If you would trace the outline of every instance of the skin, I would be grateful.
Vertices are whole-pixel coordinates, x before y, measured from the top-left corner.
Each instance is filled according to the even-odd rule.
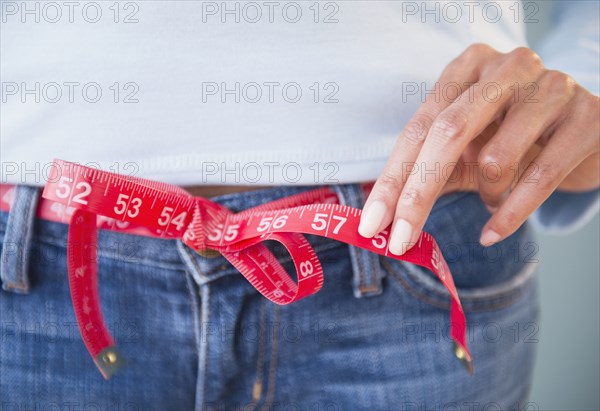
[[[515,232],[536,209],[555,191],[584,192],[600,188],[600,99],[590,93],[564,73],[546,69],[538,55],[528,48],[518,48],[509,53],[501,53],[485,44],[473,44],[446,67],[435,85],[440,94],[429,94],[400,135],[386,164],[364,206],[359,232],[363,237],[372,237],[393,223],[389,248],[392,253],[400,255],[414,245],[437,198],[441,195],[458,190],[477,191],[492,215],[483,228],[480,241],[485,247],[495,244]],[[415,172],[423,169],[439,171],[430,173]]]

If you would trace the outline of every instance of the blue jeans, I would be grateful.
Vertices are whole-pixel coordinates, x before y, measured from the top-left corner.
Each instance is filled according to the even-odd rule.
[[[69,295],[66,259],[67,225],[36,219],[33,213],[39,189],[19,186],[10,214],[0,213],[1,254],[0,329],[0,410],[252,410],[256,409],[324,411],[351,410],[535,410],[535,404],[527,402],[537,338],[536,245],[527,224],[501,244],[484,250],[478,243],[479,232],[489,215],[476,194],[456,193],[439,198],[425,228],[435,236],[452,270],[467,317],[469,342],[474,359],[474,374],[470,377],[453,353],[449,330],[449,300],[446,290],[428,270],[319,237],[308,237],[323,263],[325,283],[321,292],[288,306],[277,306],[264,299],[223,257],[203,258],[177,240],[164,240],[105,231],[99,232],[99,290],[106,323],[127,361],[127,366],[106,382],[94,365],[79,335]],[[279,187],[221,196],[212,199],[236,211],[308,189],[304,187]],[[339,185],[334,187],[344,203],[360,208],[364,200],[358,185]],[[272,244],[271,249],[290,273],[294,268],[283,249]]]

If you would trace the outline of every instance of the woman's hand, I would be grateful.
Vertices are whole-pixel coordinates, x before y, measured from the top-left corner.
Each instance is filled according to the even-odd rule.
[[[575,192],[591,190],[600,187],[600,99],[587,91],[564,73],[545,69],[539,57],[531,49],[519,48],[507,54],[503,54],[486,45],[476,44],[471,46],[447,66],[436,85],[436,93],[429,94],[401,134],[383,171],[377,180],[365,204],[359,229],[361,236],[372,237],[393,222],[389,251],[400,256],[415,243],[435,201],[441,194],[456,190],[476,190],[493,215],[483,229],[480,241],[485,247],[509,237],[556,189]]]

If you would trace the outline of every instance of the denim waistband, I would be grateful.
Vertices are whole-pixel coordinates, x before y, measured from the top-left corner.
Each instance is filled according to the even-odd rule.
[[[35,218],[34,211],[42,188],[23,186],[18,186],[15,194],[10,213],[0,212],[0,233],[3,233],[2,262],[1,268],[3,287],[12,291],[27,293],[29,289],[26,264],[28,259],[35,258],[52,259],[51,255],[35,255],[31,244],[36,242],[53,246],[49,248],[43,247],[34,252],[63,251],[67,248],[68,225]],[[238,272],[224,257],[206,258],[199,255],[178,240],[153,238],[104,230],[99,230],[97,247],[99,259],[107,258],[122,262],[146,265],[168,270],[186,270],[191,272],[198,285]],[[354,272],[353,287],[357,297],[381,294],[381,270],[376,255],[364,250],[322,237],[307,235],[308,240],[318,254],[339,247],[349,247]],[[210,199],[236,212],[284,197],[313,189],[315,186],[277,186],[269,188],[217,196]],[[361,186],[357,184],[332,185],[331,187],[338,195],[342,204],[360,208],[364,202]],[[268,246],[282,264],[291,259],[283,246],[272,242],[267,242]]]

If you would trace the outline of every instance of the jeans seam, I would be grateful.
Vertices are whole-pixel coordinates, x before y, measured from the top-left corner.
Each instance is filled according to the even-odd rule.
[[[11,283],[6,285],[12,289],[25,290],[25,286],[23,282],[22,275],[22,267],[24,263],[23,260],[23,255],[26,253],[23,253],[24,243],[24,238],[19,239],[19,246],[18,248],[19,256],[17,259],[18,263],[17,268],[17,274],[18,284]]]
[[[274,333],[273,341],[271,347],[271,354],[269,371],[268,378],[268,383],[267,390],[264,403],[260,411],[270,409],[275,395],[276,385],[276,372],[278,364],[279,338],[279,332]],[[273,320],[274,324],[278,324],[279,314],[279,305],[274,305],[274,318]]]
[[[186,253],[189,258],[189,259],[193,265],[193,267],[198,275],[199,276],[206,280],[205,283],[209,281],[210,277],[205,274],[202,270],[195,257],[191,252],[189,248],[184,244],[182,242],[180,249],[181,249]],[[201,286],[200,283],[199,286]]]
[[[262,397],[264,374],[265,331],[266,321],[265,317],[266,311],[266,299],[261,299],[261,304],[259,310],[260,325],[259,326],[259,337],[257,349],[256,376],[252,389],[252,401],[247,406],[251,406],[253,410]],[[258,385],[260,391],[257,396],[256,390]]]
[[[23,236],[19,241],[19,249],[18,247],[19,256],[17,260],[18,261],[17,270],[17,277],[18,281],[17,285],[11,284],[10,283],[10,288],[14,288],[13,289],[17,288],[22,290],[26,289],[25,288],[22,277],[22,268],[24,264],[23,257],[24,259],[24,243],[25,238]]]
[[[185,264],[179,263],[156,263],[149,259],[141,259],[141,260],[132,261],[138,265],[142,265],[146,267],[163,269],[177,271],[185,270]],[[31,241],[37,245],[58,247],[66,250],[66,241],[64,242],[55,241],[49,237],[45,236],[38,236]],[[132,263],[131,260],[113,257],[113,254],[104,252],[101,247],[98,250],[98,257],[105,258],[115,262],[124,263]],[[0,229],[0,236],[4,235]]]
[[[442,303],[429,297],[428,295],[419,291],[413,287],[404,280],[401,275],[396,272],[388,263],[384,261],[382,263],[392,277],[407,291],[414,297],[419,300],[426,303],[439,308],[446,309],[450,309],[450,303]]]
[[[192,325],[194,330],[199,330],[197,322],[196,314],[194,308],[194,302],[193,297],[195,296],[195,292],[193,289],[191,282],[193,283],[193,279],[190,273],[186,271],[182,271],[186,281],[186,285],[189,292],[188,295],[188,300],[192,314]],[[196,332],[194,332],[194,337],[196,340],[196,345],[195,347],[198,357],[200,354],[198,347],[200,341]]]
[[[136,264],[146,266],[144,267],[158,268],[177,271],[185,270],[185,263],[156,263],[149,259],[142,259],[144,260],[135,261]],[[54,246],[55,247],[66,249],[66,243],[56,241],[46,236],[38,236],[31,241],[38,245]],[[314,251],[318,254],[319,253],[333,250],[339,247],[347,246],[347,244],[331,241],[318,246],[314,247]],[[113,257],[111,253],[104,253],[100,247],[98,250],[98,256],[112,261],[119,262],[132,263],[129,261]],[[281,257],[281,262],[285,264],[292,261],[291,256],[288,255]],[[0,228],[0,237],[4,235],[4,233]],[[226,271],[237,271],[230,268]]]
[[[514,289],[496,297],[489,298],[461,298],[462,305],[465,312],[482,312],[495,310],[505,308],[511,305],[519,299],[528,290],[531,285],[530,278],[525,283]],[[421,291],[411,285],[386,261],[382,259],[382,264],[395,280],[414,297],[421,301],[438,308],[446,309],[450,309],[449,295],[444,295],[434,290]],[[438,297],[446,297],[448,302],[444,303],[436,299],[436,297],[427,294],[431,293]],[[460,290],[458,292],[460,298]]]
[[[199,400],[202,406],[205,401],[205,388],[208,372],[208,347],[209,341],[207,336],[206,341],[203,345],[201,339],[203,362],[202,379],[201,383],[197,381],[197,404]],[[210,285],[206,284],[199,288],[199,293],[201,293],[201,315],[202,317],[206,316],[206,321],[203,323],[209,324],[210,318]]]

